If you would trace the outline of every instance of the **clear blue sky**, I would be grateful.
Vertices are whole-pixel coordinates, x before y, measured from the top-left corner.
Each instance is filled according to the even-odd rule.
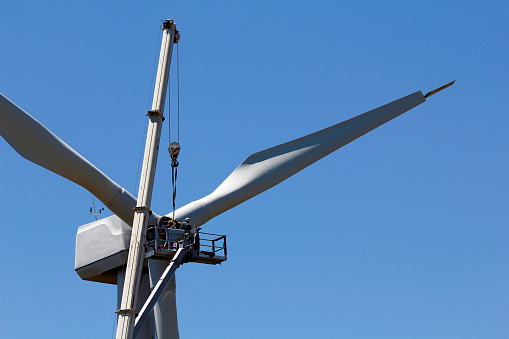
[[[509,3],[505,1],[399,1],[369,2],[237,1],[57,2],[4,1],[0,3],[0,92],[23,108],[118,183],[136,195],[136,177],[155,58],[159,48],[160,20],[173,17],[180,32],[180,131],[181,151],[177,204],[181,206],[211,192],[248,155],[326,127],[416,91],[428,91],[455,79],[456,84],[417,108],[352,143],[272,189],[207,223],[205,230],[228,235],[229,261],[218,267],[187,263],[177,273],[179,325],[182,338],[508,338],[509,301],[508,136],[509,49],[507,40]],[[0,268],[1,332],[3,338],[112,338],[117,294],[114,286],[82,281],[73,270],[76,227],[94,220],[89,211],[93,196],[82,188],[23,159],[0,138],[0,184],[3,236],[0,241]],[[152,209],[160,214],[171,211],[171,174],[169,156],[160,152]],[[173,66],[171,84],[171,122],[175,123],[176,79]],[[168,148],[168,124],[164,127],[161,150]]]

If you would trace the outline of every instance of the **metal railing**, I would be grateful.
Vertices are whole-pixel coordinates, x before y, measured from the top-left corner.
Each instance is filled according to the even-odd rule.
[[[145,249],[147,253],[168,254],[175,252],[179,249],[179,245],[189,232],[194,232],[187,230],[152,226],[148,228],[146,238]],[[221,235],[203,232],[198,232],[200,241],[200,255],[202,256],[211,258],[220,257],[226,260],[227,254],[226,235]]]
[[[208,256],[212,258],[216,256],[216,254],[224,256],[226,258],[227,256],[226,235],[220,235],[202,232],[200,232],[200,253]],[[204,238],[203,235],[215,237],[212,239]],[[205,248],[210,249],[210,251],[203,250]]]
[[[186,231],[181,229],[172,229],[164,227],[149,227],[147,231],[146,238],[146,243],[145,245],[146,251],[153,250],[158,250],[162,249],[171,250],[177,250],[179,241],[181,241],[185,238]]]

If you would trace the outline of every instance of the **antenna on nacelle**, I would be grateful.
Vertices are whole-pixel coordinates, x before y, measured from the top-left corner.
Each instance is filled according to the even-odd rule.
[[[104,211],[104,208],[100,209],[99,208],[99,212],[97,215],[95,204],[94,198],[92,198],[93,202],[93,207],[90,207],[90,213],[93,217],[94,216],[96,221],[98,220],[97,217],[101,215],[102,211]]]

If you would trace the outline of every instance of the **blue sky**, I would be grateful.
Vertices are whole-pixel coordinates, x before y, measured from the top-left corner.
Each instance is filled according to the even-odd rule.
[[[0,90],[123,187],[135,194],[137,171],[155,58],[159,49],[159,26],[162,19],[173,18],[180,32],[180,160],[177,205],[181,206],[213,191],[249,154],[306,135],[419,90],[426,92],[455,79],[456,84],[415,109],[350,144],[274,188],[210,221],[204,230],[228,235],[229,260],[221,266],[186,264],[177,271],[179,325],[182,338],[507,338],[509,239],[507,157],[508,135],[508,3],[504,1],[351,2],[245,1],[51,2],[5,1],[0,4]],[[80,187],[23,159],[0,139],[0,186],[4,236],[0,241],[2,336],[8,338],[112,338],[116,306],[116,287],[82,281],[73,270],[76,227],[91,221],[92,195]],[[160,152],[152,209],[160,214],[171,211],[171,168],[167,152]],[[171,68],[171,112],[172,134],[176,132],[176,72]],[[168,124],[164,126],[161,149],[168,149]]]

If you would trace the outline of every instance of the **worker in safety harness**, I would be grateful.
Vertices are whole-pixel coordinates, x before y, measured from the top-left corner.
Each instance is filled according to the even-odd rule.
[[[190,218],[185,218],[183,223],[182,224],[182,229],[187,230],[185,231],[190,231],[192,228],[192,226],[190,222]]]

